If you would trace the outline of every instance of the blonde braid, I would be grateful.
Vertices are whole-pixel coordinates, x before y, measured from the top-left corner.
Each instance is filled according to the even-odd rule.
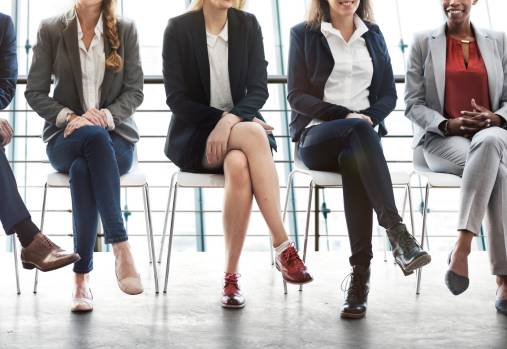
[[[116,7],[116,0],[103,0],[103,14],[105,22],[105,35],[108,41],[111,48],[111,52],[106,58],[106,67],[116,72],[120,71],[123,66],[123,61],[122,57],[118,54],[118,50],[120,46],[119,34],[118,31],[117,18],[115,13]]]

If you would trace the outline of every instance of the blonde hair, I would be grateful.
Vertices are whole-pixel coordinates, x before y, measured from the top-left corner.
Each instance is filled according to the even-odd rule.
[[[193,0],[189,8],[190,11],[197,11],[202,9],[204,0]],[[233,3],[233,7],[242,11],[245,6],[246,2],[246,0],[234,0]]]
[[[312,27],[317,27],[324,21],[330,21],[330,11],[329,4],[328,0],[311,0],[306,19],[307,24]],[[371,4],[371,0],[360,0],[360,3],[356,13],[361,19],[366,21],[373,22],[374,18]]]
[[[108,41],[111,50],[110,54],[106,58],[106,68],[116,72],[120,71],[123,67],[123,58],[117,53],[121,43],[119,37],[118,26],[117,22],[118,18],[116,14],[116,0],[102,0],[102,13],[104,24],[104,28],[105,36]],[[64,18],[67,27],[74,19],[78,20],[77,17],[76,6]]]

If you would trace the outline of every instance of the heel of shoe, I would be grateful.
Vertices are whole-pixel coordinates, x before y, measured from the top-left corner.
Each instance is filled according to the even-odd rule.
[[[30,270],[35,268],[35,265],[31,264],[32,263],[22,262],[22,265],[24,269],[26,269]]]

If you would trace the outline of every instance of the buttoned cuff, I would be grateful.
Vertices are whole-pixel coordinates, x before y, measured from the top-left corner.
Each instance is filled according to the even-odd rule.
[[[109,110],[104,108],[100,110],[106,114],[107,128],[108,131],[112,131],[115,129],[115,125],[114,120],[112,114]]]
[[[66,126],[67,122],[67,116],[70,114],[74,114],[74,113],[71,109],[64,107],[58,114],[56,120],[56,127],[60,128],[64,128]]]

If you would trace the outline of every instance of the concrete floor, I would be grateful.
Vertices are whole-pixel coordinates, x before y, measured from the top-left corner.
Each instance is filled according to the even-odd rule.
[[[311,252],[307,261],[316,280],[300,293],[295,286],[289,287],[289,294],[284,296],[279,273],[270,266],[268,253],[246,253],[242,261],[242,283],[247,299],[247,308],[238,311],[224,310],[219,305],[222,256],[210,253],[176,253],[170,283],[170,292],[166,295],[155,296],[147,262],[138,257],[138,265],[142,267],[146,290],[144,294],[137,296],[123,295],[117,287],[114,276],[112,255],[108,254],[96,254],[96,266],[92,289],[95,299],[95,312],[85,315],[70,314],[70,268],[42,275],[38,295],[31,294],[32,272],[23,271],[22,295],[16,296],[11,255],[0,255],[2,282],[0,288],[0,348],[238,348],[503,348],[507,348],[507,317],[497,314],[494,307],[495,283],[489,272],[487,256],[484,252],[476,252],[470,260],[472,282],[469,291],[458,297],[452,296],[444,286],[445,254],[433,254],[433,263],[424,270],[422,295],[415,297],[415,276],[405,277],[391,261],[385,264],[382,258],[374,260],[371,292],[367,317],[362,320],[351,321],[341,320],[338,316],[339,305],[344,298],[339,285],[348,272],[347,257],[336,254]]]

